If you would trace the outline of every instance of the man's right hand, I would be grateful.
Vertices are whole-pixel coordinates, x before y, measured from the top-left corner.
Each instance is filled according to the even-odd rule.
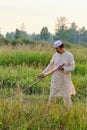
[[[39,77],[40,78],[44,78],[46,76],[44,74],[40,74]]]

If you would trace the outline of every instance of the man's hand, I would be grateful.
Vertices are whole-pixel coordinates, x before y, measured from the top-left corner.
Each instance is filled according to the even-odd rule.
[[[39,77],[40,78],[44,78],[46,76],[44,74],[40,74]]]
[[[58,70],[64,70],[63,66],[66,64],[62,64],[64,65],[60,65],[58,68]]]

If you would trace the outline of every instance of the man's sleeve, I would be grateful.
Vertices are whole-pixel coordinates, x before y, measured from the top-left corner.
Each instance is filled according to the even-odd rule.
[[[50,74],[54,69],[54,62],[53,58],[54,60],[53,56],[49,64],[44,70],[42,73],[46,75],[45,76],[48,74]]]
[[[75,68],[75,62],[72,54],[70,54],[69,59],[69,66],[65,66],[63,67],[64,69],[65,74],[67,72],[73,71]]]

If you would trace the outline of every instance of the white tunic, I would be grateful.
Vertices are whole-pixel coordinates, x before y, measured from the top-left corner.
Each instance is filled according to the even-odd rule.
[[[71,71],[74,70],[75,66],[75,64],[73,56],[70,52],[66,51],[64,53],[60,54],[59,54],[56,52],[53,56],[50,62],[50,63],[45,69],[42,73],[46,75],[50,73],[56,69],[58,68],[58,66],[65,64],[63,68],[64,68],[64,72],[63,70],[59,70],[55,71],[52,75],[51,83],[50,92],[50,96],[67,96],[74,95],[76,93],[75,90],[74,86],[71,79]]]

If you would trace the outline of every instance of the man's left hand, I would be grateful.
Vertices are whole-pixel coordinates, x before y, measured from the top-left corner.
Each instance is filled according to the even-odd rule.
[[[64,70],[63,66],[60,65],[58,68],[58,70]]]

